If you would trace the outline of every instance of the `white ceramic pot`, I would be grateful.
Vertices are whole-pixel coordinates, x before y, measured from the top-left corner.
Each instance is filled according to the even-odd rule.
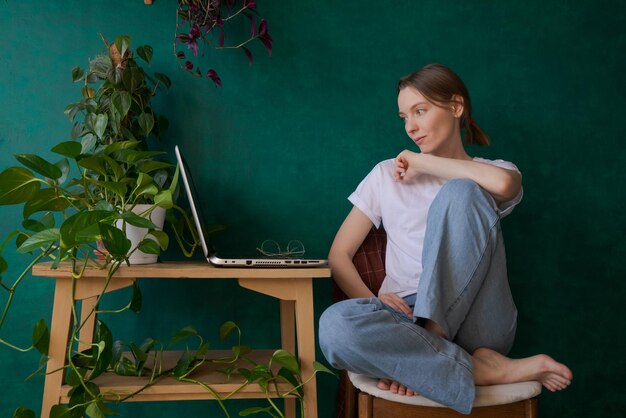
[[[129,258],[130,264],[135,265],[156,263],[158,259],[158,256],[154,254],[148,254],[138,249],[136,251],[135,249],[143,239],[145,239],[148,232],[148,228],[140,228],[126,223],[126,236],[131,242],[131,251],[134,250]],[[150,220],[156,225],[158,230],[162,230],[164,224],[166,209],[157,206],[150,214]],[[145,204],[137,204],[131,211],[139,215],[140,215],[152,206],[151,205]],[[122,227],[122,220],[118,220],[116,226],[121,229]],[[158,241],[153,237],[148,235],[148,238]]]

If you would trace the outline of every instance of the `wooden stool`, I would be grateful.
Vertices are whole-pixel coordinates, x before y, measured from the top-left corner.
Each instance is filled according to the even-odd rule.
[[[358,418],[442,418],[465,417],[494,418],[537,418],[537,403],[536,396],[540,394],[542,385],[538,382],[526,382],[502,385],[484,386],[477,386],[474,407],[470,415],[464,415],[421,396],[402,396],[377,388],[378,379],[354,373],[348,371],[348,380],[358,391]],[[346,416],[354,416],[352,411],[346,410]],[[353,394],[354,389],[350,388]]]

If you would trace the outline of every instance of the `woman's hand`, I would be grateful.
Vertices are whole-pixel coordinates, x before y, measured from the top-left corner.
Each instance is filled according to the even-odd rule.
[[[411,179],[415,177],[419,172],[417,168],[418,167],[417,160],[419,158],[419,154],[408,150],[404,150],[396,157],[395,162],[395,166],[394,177],[396,181],[406,181]]]
[[[403,298],[394,293],[384,293],[378,295],[378,298],[385,304],[402,313],[408,317],[412,319],[413,314],[412,310]]]

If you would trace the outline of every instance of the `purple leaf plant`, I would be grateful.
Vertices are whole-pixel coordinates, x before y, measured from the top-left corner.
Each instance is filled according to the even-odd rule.
[[[267,20],[261,19],[258,24],[256,18],[260,19],[255,0],[178,0],[176,32],[174,43],[174,53],[179,62],[180,67],[193,75],[210,79],[217,87],[222,86],[222,81],[217,72],[212,68],[205,72],[200,67],[198,63],[207,47],[217,50],[232,49],[241,49],[252,65],[253,57],[249,44],[257,40],[264,45],[270,56],[272,52],[272,38],[268,31]],[[243,15],[247,18],[250,26],[249,37],[242,40],[231,40],[235,33],[242,33],[233,26]]]

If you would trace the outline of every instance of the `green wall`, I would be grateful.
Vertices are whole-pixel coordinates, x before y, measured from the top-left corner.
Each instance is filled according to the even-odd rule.
[[[626,94],[623,78],[626,44],[626,2],[589,0],[565,2],[531,0],[523,2],[427,0],[371,1],[257,1],[276,44],[271,58],[257,45],[254,65],[250,67],[242,52],[208,53],[205,59],[222,75],[223,89],[180,71],[172,54],[175,0],[156,0],[154,6],[144,6],[142,0],[7,0],[0,3],[0,168],[14,164],[12,153],[40,152],[69,137],[71,125],[62,113],[65,105],[79,99],[80,87],[71,83],[70,69],[102,49],[98,31],[110,39],[121,33],[133,36],[135,47],[146,42],[154,47],[153,69],[170,75],[174,87],[156,100],[158,109],[170,119],[170,129],[159,146],[170,152],[176,142],[182,145],[205,190],[202,200],[214,220],[227,224],[230,230],[221,239],[222,248],[255,247],[268,237],[282,242],[300,238],[311,255],[325,255],[335,232],[350,207],[346,197],[375,163],[411,146],[397,117],[395,86],[397,78],[429,62],[443,62],[459,72],[473,94],[476,121],[492,135],[492,147],[470,150],[473,155],[513,160],[524,173],[525,200],[504,223],[511,283],[521,315],[514,357],[546,352],[571,366],[575,377],[571,388],[561,393],[540,395],[541,417],[626,417],[625,350],[623,300],[626,291],[624,189],[623,104]],[[241,322],[247,342],[256,347],[272,347],[278,342],[276,301],[239,289],[234,282],[209,283],[157,281],[143,283],[145,307],[142,313],[108,321],[118,339],[140,341],[149,336],[167,340],[178,328],[191,323],[216,342],[218,325],[227,319]],[[0,416],[9,416],[19,404],[39,411],[43,382],[41,376],[24,383],[24,378],[36,368],[37,356],[0,348]],[[27,346],[35,320],[50,319],[53,291],[52,280],[28,279],[20,289],[10,320],[0,336]],[[127,404],[119,408],[124,416],[221,416],[212,402]],[[336,380],[327,376],[320,377],[320,418],[333,416]],[[331,301],[329,281],[320,281],[315,287],[317,317]],[[20,212],[14,208],[1,207],[0,232],[4,235],[13,229]],[[27,259],[8,253],[12,275],[25,266]],[[250,402],[231,402],[234,414]],[[164,258],[181,258],[173,249]]]

